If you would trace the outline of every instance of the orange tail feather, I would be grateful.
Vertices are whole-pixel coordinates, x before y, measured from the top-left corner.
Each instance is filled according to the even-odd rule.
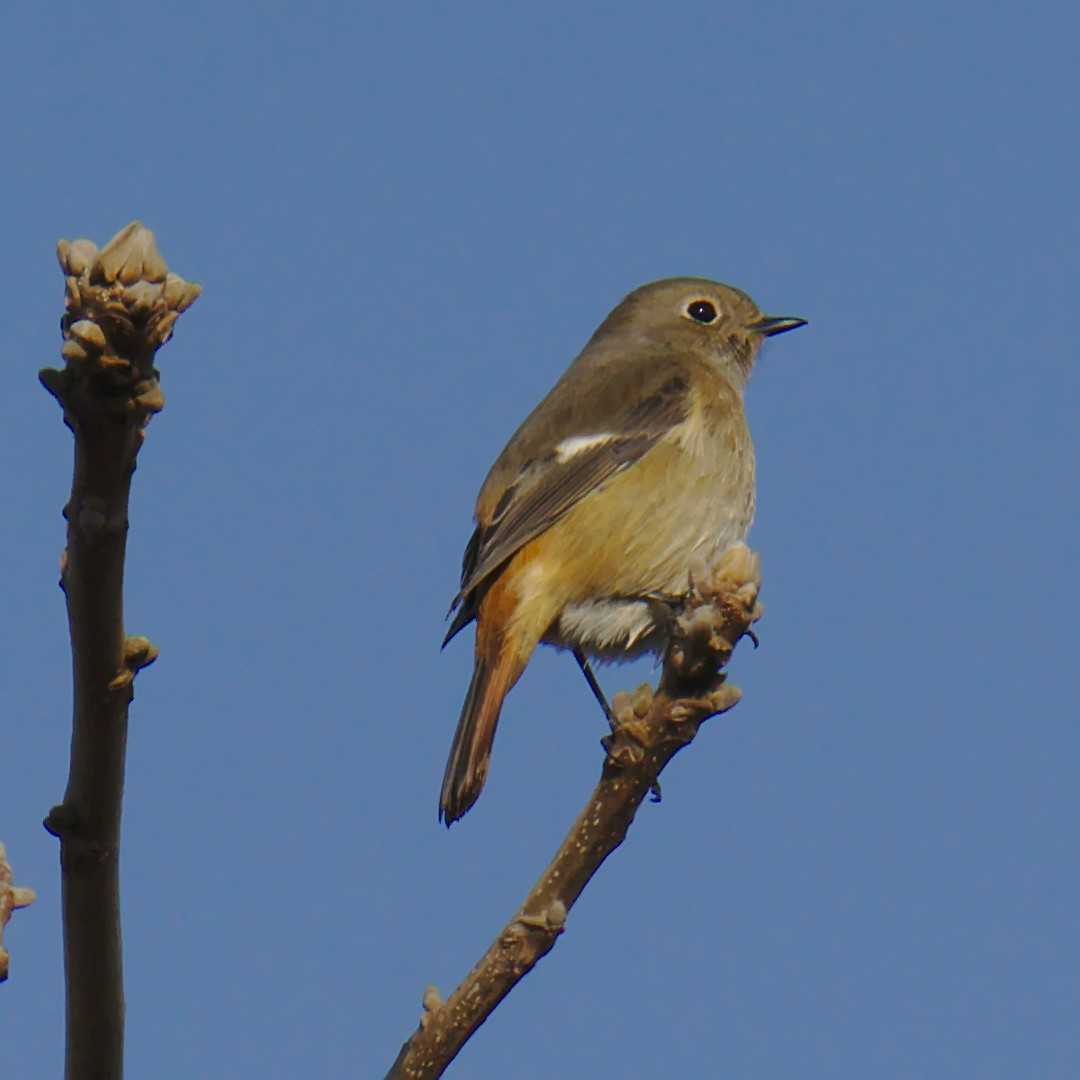
[[[463,816],[472,806],[480,795],[487,776],[495,733],[503,701],[523,669],[510,650],[504,650],[492,663],[478,651],[473,674],[463,705],[446,767],[440,796],[439,819],[448,826]]]
[[[448,826],[463,816],[477,800],[486,780],[495,733],[504,699],[520,677],[545,631],[559,610],[562,598],[551,590],[536,589],[523,612],[517,582],[518,574],[531,560],[530,549],[526,546],[488,588],[478,606],[474,670],[461,712],[444,775],[440,798],[439,818]]]

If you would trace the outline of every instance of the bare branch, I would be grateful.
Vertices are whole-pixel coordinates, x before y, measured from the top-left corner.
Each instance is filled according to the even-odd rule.
[[[128,711],[135,672],[155,660],[157,651],[147,639],[124,637],[122,593],[130,485],[147,423],[165,405],[154,360],[157,349],[169,339],[177,317],[199,296],[200,288],[169,272],[148,229],[133,221],[99,251],[89,240],[59,241],[57,254],[65,275],[64,368],[41,370],[39,380],[62,406],[64,421],[74,434],[74,477],[66,509],[67,543],[61,565],[61,585],[66,597],[73,658],[74,708],[70,769],[63,802],[50,811],[44,826],[61,840],[67,1019],[66,1076],[70,1079],[122,1076],[124,1015],[118,882],[118,859]]]
[[[735,646],[763,612],[757,600],[761,580],[758,557],[741,543],[721,555],[711,566],[697,568],[692,577],[690,596],[676,621],[656,693],[646,684],[632,694],[616,694],[613,704],[618,726],[603,742],[607,753],[598,784],[550,864],[513,917],[451,997],[443,1003],[433,986],[425,990],[420,1027],[404,1045],[386,1080],[429,1080],[441,1076],[462,1046],[520,980],[550,951],[563,931],[568,912],[605,859],[622,843],[638,808],[671,758],[694,739],[702,722],[735,706],[741,695],[722,672]]]
[[[0,983],[8,979],[10,958],[3,942],[3,932],[14,911],[28,906],[37,898],[33,889],[13,885],[13,871],[7,860],[5,845],[0,842]]]

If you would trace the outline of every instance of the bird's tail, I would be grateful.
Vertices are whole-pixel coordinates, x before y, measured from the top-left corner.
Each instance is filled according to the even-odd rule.
[[[525,666],[518,662],[511,649],[503,649],[492,659],[487,658],[478,649],[473,674],[463,705],[445,771],[440,798],[439,818],[448,826],[463,816],[477,800],[486,780],[496,728],[504,699]]]
[[[474,670],[461,712],[444,775],[440,798],[439,818],[448,826],[463,816],[477,800],[486,780],[496,728],[504,699],[520,677],[545,631],[557,614],[565,598],[551,589],[539,590],[529,597],[529,603],[522,609],[518,578],[520,567],[528,564],[530,557],[527,546],[485,591],[475,613],[477,623]]]

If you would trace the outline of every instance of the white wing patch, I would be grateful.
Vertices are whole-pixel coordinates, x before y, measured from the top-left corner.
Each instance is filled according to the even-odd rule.
[[[561,441],[555,448],[555,457],[560,464],[564,464],[579,454],[602,444],[612,441],[615,437],[612,433],[602,433],[598,434],[572,436]]]

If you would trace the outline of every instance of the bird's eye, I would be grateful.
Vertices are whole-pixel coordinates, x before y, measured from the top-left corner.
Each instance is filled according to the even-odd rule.
[[[687,308],[687,314],[694,320],[704,324],[712,323],[717,317],[717,312],[715,306],[710,302],[706,300],[697,300],[690,303]]]

